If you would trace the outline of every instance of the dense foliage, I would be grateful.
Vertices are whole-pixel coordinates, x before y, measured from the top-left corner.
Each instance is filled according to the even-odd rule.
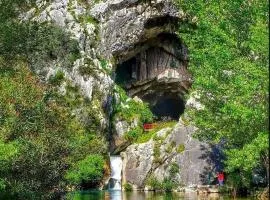
[[[44,85],[40,84],[38,80],[29,71],[21,62],[17,67],[9,68],[1,67],[0,80],[0,138],[0,176],[1,180],[0,184],[2,193],[7,192],[15,195],[19,193],[22,198],[34,198],[41,195],[48,197],[53,192],[64,190],[67,184],[78,186],[82,183],[98,183],[103,175],[103,171],[104,161],[102,155],[107,150],[103,146],[105,143],[96,135],[88,131],[72,113],[60,96],[51,89]],[[101,155],[91,155],[97,153]]]
[[[0,0],[0,7],[0,198],[7,198],[6,194],[13,199],[39,199],[52,198],[69,188],[80,187],[83,183],[97,186],[104,173],[104,155],[107,150],[107,144],[104,140],[104,136],[98,134],[100,131],[93,113],[95,112],[92,105],[78,93],[75,86],[66,84],[66,95],[59,94],[56,86],[60,85],[65,79],[65,74],[59,71],[49,79],[49,85],[42,84],[38,78],[29,69],[41,70],[49,64],[56,60],[61,60],[62,67],[70,67],[75,59],[80,56],[77,42],[71,39],[70,35],[59,28],[49,24],[40,24],[26,22],[22,23],[17,20],[18,12],[31,6],[30,1],[18,1]],[[91,117],[84,121],[74,115],[74,110],[79,106],[84,106],[86,115]]]
[[[75,164],[71,170],[67,173],[66,177],[71,183],[80,185],[81,184],[88,184],[92,185],[92,187],[99,184],[103,177],[103,167],[105,163],[103,157],[100,155],[89,155],[84,159]]]
[[[136,126],[132,129],[125,133],[125,139],[130,142],[135,142],[138,138],[143,136],[143,124],[146,123],[153,122],[154,116],[149,107],[148,104],[147,104],[143,102],[137,101],[127,96],[127,95],[124,89],[123,89],[117,85],[115,85],[114,91],[117,95],[117,99],[115,98],[113,113],[113,120],[123,120],[129,123],[130,124],[134,123],[134,120],[136,122]]]
[[[225,169],[227,173],[233,177],[237,174],[238,179],[230,183],[236,187],[246,187],[250,186],[252,174],[257,167],[263,166],[268,172],[269,155],[268,154],[269,146],[268,142],[269,138],[268,131],[268,103],[269,99],[268,88],[269,81],[268,60],[269,55],[268,48],[268,19],[269,15],[268,10],[268,2],[265,0],[259,0],[245,1],[247,0],[205,1],[199,0],[191,2],[182,0],[177,0],[178,6],[186,12],[190,22],[184,25],[180,25],[179,31],[179,35],[185,42],[189,48],[190,54],[190,70],[192,71],[194,80],[191,93],[192,96],[203,105],[203,109],[189,109],[188,114],[191,119],[199,129],[197,133],[198,138],[215,143],[223,143],[227,159],[225,162]]]
[[[138,118],[141,123],[145,123],[152,122],[154,117],[153,113],[150,110],[149,106],[146,104],[142,102],[137,101],[128,97],[125,91],[120,87],[116,85],[115,87],[115,91],[119,96],[119,102],[117,102],[115,103],[114,114],[117,116],[130,122],[134,120],[136,118]]]

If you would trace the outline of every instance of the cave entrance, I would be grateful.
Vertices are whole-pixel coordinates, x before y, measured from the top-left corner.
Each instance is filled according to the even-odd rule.
[[[185,107],[185,102],[182,97],[177,94],[171,93],[165,93],[160,95],[160,94],[155,93],[153,94],[148,94],[144,96],[141,97],[144,102],[148,102],[151,110],[156,117],[157,120],[159,121],[178,120],[180,116],[184,113]]]
[[[172,34],[162,34],[155,38],[142,44],[129,55],[129,57],[123,60],[117,66],[115,72],[115,82],[127,91],[127,94],[131,97],[137,96],[145,102],[148,103],[151,110],[158,120],[178,120],[180,116],[184,112],[185,106],[184,96],[187,92],[191,84],[190,80],[191,76],[187,70],[188,57],[187,52],[188,52],[186,47],[178,37]]]
[[[136,63],[136,58],[132,57],[134,58],[129,59],[129,60],[122,63],[117,66],[115,73],[116,74],[115,81],[118,85],[124,88],[127,88],[131,83],[136,81],[135,76],[136,75],[132,74],[132,68]]]

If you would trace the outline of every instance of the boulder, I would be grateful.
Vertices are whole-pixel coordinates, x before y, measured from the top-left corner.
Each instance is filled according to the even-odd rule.
[[[155,139],[152,139],[145,143],[132,145],[127,148],[125,152],[122,152],[125,165],[123,167],[123,180],[136,186],[137,189],[144,189],[147,179],[150,175],[154,175],[161,182],[165,177],[169,175],[169,170],[172,163],[176,163],[179,167],[180,171],[175,178],[180,184],[189,187],[206,184],[207,180],[206,174],[216,167],[212,159],[212,147],[209,145],[192,138],[192,135],[196,129],[191,125],[186,125],[180,120],[173,129],[167,128],[163,129],[157,133],[157,136],[161,138],[162,142],[159,148],[160,152],[160,158],[159,162],[156,162],[154,157]],[[172,147],[170,151],[167,150]]]

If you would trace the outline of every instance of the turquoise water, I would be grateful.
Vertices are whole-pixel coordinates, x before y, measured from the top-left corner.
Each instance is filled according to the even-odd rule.
[[[230,198],[226,196],[222,196],[216,193],[214,193],[206,195],[198,195],[194,192],[180,193],[168,193],[146,192],[139,192],[135,191],[133,192],[111,191],[80,191],[76,192],[70,193],[66,196],[68,200],[209,200],[225,200],[230,199]],[[246,198],[243,200],[250,200],[250,198]]]

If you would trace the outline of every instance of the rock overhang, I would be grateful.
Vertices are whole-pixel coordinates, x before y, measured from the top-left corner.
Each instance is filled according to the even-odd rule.
[[[184,21],[186,17],[184,13],[179,11],[170,0],[158,0],[152,1],[148,0],[144,1],[140,0],[109,0],[96,5],[89,11],[91,15],[100,22],[100,39],[98,51],[107,58],[114,57],[121,60],[121,56],[127,51],[132,50],[138,44],[155,37],[161,33],[167,32],[172,33],[175,31],[176,26],[180,21]]]
[[[187,48],[184,44],[175,34],[169,33],[162,33],[155,37],[150,39],[137,45],[137,48],[133,49],[133,51],[126,53],[128,60],[118,64],[116,67],[116,77],[115,82],[125,89],[130,97],[138,96],[144,101],[149,103],[151,109],[158,118],[165,117],[177,120],[184,110],[184,96],[188,91],[191,84],[191,76],[187,69],[188,63],[188,52]],[[173,104],[175,108],[172,107]]]
[[[185,20],[185,15],[177,9],[171,1],[167,0],[146,1],[134,0],[112,0],[96,5],[91,11],[93,17],[100,21],[100,38],[98,50],[102,56],[109,59],[113,57],[115,61],[116,83],[120,84],[128,93],[132,97],[137,96],[152,105],[152,111],[158,109],[154,109],[159,102],[169,101],[167,102],[178,102],[181,108],[177,109],[179,113],[177,118],[173,113],[174,119],[179,118],[184,106],[184,97],[191,85],[191,76],[187,69],[188,63],[188,49],[184,43],[175,33],[178,23]],[[119,75],[123,75],[124,82],[119,81]]]

